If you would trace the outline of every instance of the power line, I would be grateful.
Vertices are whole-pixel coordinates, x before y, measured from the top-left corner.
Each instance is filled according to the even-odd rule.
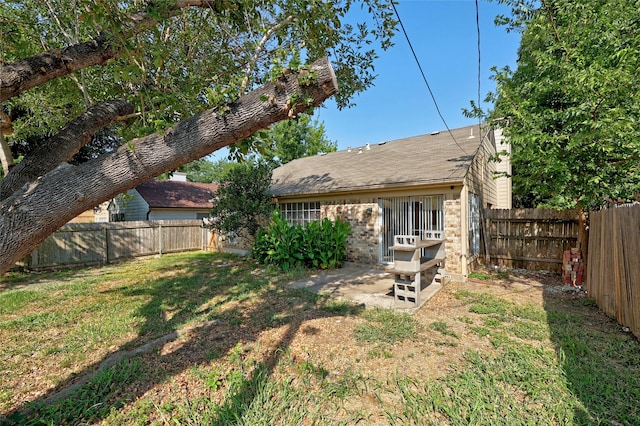
[[[467,155],[471,155],[465,151],[455,138],[441,112],[433,92],[430,86],[410,40],[399,14],[394,3],[394,0],[389,0],[392,6],[399,23],[407,41],[416,63],[432,99],[438,114],[445,126],[448,132],[452,138],[455,143],[461,151]]]
[[[477,96],[477,107],[479,112],[481,105],[481,47],[480,30],[479,9],[478,0],[475,0],[476,23],[477,35],[477,47],[478,57],[477,80],[477,85],[478,89]],[[482,117],[478,113],[478,118],[479,132],[482,140]]]
[[[475,0],[476,23],[477,35],[477,46],[478,58],[477,79],[478,91],[477,95],[478,107],[479,109],[481,105],[481,48],[480,33],[479,10],[478,0]]]

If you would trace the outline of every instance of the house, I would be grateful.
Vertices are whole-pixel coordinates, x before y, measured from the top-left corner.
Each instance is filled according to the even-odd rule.
[[[215,184],[198,183],[186,181],[186,174],[174,172],[171,180],[166,181],[150,180],[114,199],[109,205],[110,222],[125,221],[154,220],[190,220],[208,217],[213,206],[212,199],[219,185]]]
[[[437,132],[294,160],[274,170],[271,191],[278,201],[281,211],[290,222],[302,224],[327,217],[333,219],[340,217],[350,222],[352,230],[348,243],[348,260],[356,263],[391,265],[395,259],[392,248],[395,235],[412,235],[425,238],[435,233],[443,237],[447,275],[462,279],[467,275],[481,252],[481,208],[510,208],[511,178],[494,179],[493,171],[510,171],[506,159],[499,163],[489,160],[498,151],[509,150],[500,130],[476,125],[447,131]]]
[[[94,208],[86,211],[77,216],[73,219],[68,222],[70,223],[91,223],[96,222],[96,223],[109,221],[109,210],[108,212],[109,201],[102,203]]]

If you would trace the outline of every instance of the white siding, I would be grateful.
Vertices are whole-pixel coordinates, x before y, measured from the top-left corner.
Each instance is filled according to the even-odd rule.
[[[119,196],[113,199],[113,200],[109,207],[109,211],[111,214],[118,213],[124,213],[125,215],[124,221],[135,221],[148,220],[147,213],[149,210],[149,206],[146,202],[135,189],[128,190],[124,198]]]
[[[149,212],[149,206],[147,202],[142,198],[138,192],[134,189],[127,192],[134,197],[126,201],[125,208],[125,221],[131,221],[148,220],[147,215],[148,210]]]
[[[483,140],[472,161],[465,179],[465,183],[469,192],[479,195],[482,202],[482,209],[490,206],[494,207],[497,203],[497,193],[496,182],[493,175],[495,168],[495,162],[489,160],[495,154],[496,150],[493,139],[492,130],[484,128],[482,134]],[[476,134],[469,137],[479,137]],[[463,207],[463,211],[466,211],[467,207]]]
[[[510,160],[511,146],[502,134],[502,129],[498,128],[494,130],[496,148],[497,152],[505,151],[508,155],[500,157],[502,161],[496,164],[496,172],[505,172],[511,176],[512,170]],[[496,178],[497,194],[497,203],[495,208],[502,209],[512,209],[512,183],[510,177],[502,177],[497,179]]]

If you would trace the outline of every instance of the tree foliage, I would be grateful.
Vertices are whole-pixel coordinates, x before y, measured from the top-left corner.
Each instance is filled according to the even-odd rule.
[[[211,214],[212,220],[211,224],[212,228],[225,234],[233,234],[240,235],[246,231],[253,238],[262,225],[266,224],[275,206],[273,199],[269,191],[271,183],[271,168],[265,163],[244,162],[229,170],[225,178],[221,181],[214,200],[214,204]]]
[[[636,197],[640,186],[640,81],[637,76],[640,69],[640,34],[639,1],[617,0],[587,1],[557,0],[530,1],[502,0],[515,11],[511,17],[498,17],[498,22],[507,25],[508,29],[522,31],[516,71],[508,68],[494,70],[498,90],[487,99],[496,103],[490,119],[501,119],[512,146],[512,154],[514,194],[534,204],[565,208],[576,206],[586,208],[599,206],[608,200],[629,199]]]
[[[389,48],[396,23],[389,3],[382,0],[343,1],[299,0],[151,0],[5,0],[0,8],[0,102],[3,110],[26,112],[13,120],[13,135],[0,139],[2,163],[7,172],[0,180],[0,273],[26,254],[47,236],[76,215],[140,183],[244,139],[278,121],[295,116],[321,104],[328,97],[337,93],[338,106],[349,106],[353,95],[372,86],[375,50]],[[91,152],[75,157],[103,128],[108,137],[98,144],[101,153]],[[12,151],[5,148],[20,145],[25,157],[13,167]],[[359,6],[366,13],[356,13]]]
[[[305,58],[313,59],[329,55],[341,86],[337,99],[340,106],[350,105],[353,94],[366,89],[373,83],[374,46],[385,48],[389,46],[395,23],[386,1],[372,0],[359,2],[337,1],[276,0],[261,2],[246,0],[190,1],[164,0],[152,2],[106,0],[99,2],[84,0],[7,0],[0,10],[0,19],[3,29],[0,62],[8,64],[42,52],[43,48],[53,51],[90,40],[108,40],[108,54],[115,59],[98,67],[88,68],[35,87],[8,101],[11,107],[20,106],[30,112],[15,123],[15,138],[45,133],[64,125],[70,117],[77,115],[92,104],[121,95],[135,103],[139,118],[120,129],[123,137],[129,139],[163,129],[185,117],[209,108],[225,109],[224,105],[237,99],[239,95],[277,76],[286,69],[301,69]],[[346,22],[346,16],[355,6],[362,6],[371,11],[353,24]],[[3,92],[9,93],[9,87],[3,87]],[[63,57],[67,52],[58,50]]]
[[[188,181],[190,182],[211,183],[220,181],[219,177],[220,175],[216,164],[205,157],[199,159],[181,166],[177,168],[177,172],[185,173]],[[174,171],[170,172],[164,173],[157,177],[158,180],[167,180],[171,178],[174,172]]]
[[[205,158],[181,166],[178,171],[186,173],[189,181],[209,183],[223,181],[230,170],[246,160],[267,162],[272,167],[277,167],[295,159],[335,151],[337,147],[337,142],[329,140],[326,135],[324,124],[312,119],[308,114],[300,114],[298,117],[276,123],[266,130],[258,132],[246,140],[237,143],[231,147],[229,159],[221,159],[213,162]],[[169,178],[169,172],[162,177]]]
[[[233,159],[251,153],[255,154],[275,167],[285,164],[295,159],[335,151],[337,147],[337,142],[329,140],[326,135],[324,124],[314,120],[308,114],[302,114],[295,118],[273,124],[268,130],[257,132],[250,139],[234,146],[230,154]]]

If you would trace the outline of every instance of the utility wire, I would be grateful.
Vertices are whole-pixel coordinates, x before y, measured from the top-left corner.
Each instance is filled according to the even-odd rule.
[[[481,48],[480,33],[479,10],[478,0],[475,0],[476,23],[477,35],[477,42],[478,62],[477,75],[478,91],[477,95],[478,107],[479,109],[481,105]]]
[[[441,112],[433,92],[430,86],[410,40],[399,14],[394,3],[394,0],[389,0],[392,6],[399,23],[407,41],[416,63],[432,99],[438,114],[445,126],[448,132],[452,138],[455,143],[461,151],[467,155],[471,155],[465,151],[455,138]]]
[[[479,11],[479,7],[478,0],[475,0],[476,23],[477,35],[477,47],[478,57],[477,80],[477,85],[478,89],[477,98],[477,107],[479,112],[481,105],[481,47],[480,30]],[[480,136],[482,140],[482,117],[478,114],[478,121]]]

